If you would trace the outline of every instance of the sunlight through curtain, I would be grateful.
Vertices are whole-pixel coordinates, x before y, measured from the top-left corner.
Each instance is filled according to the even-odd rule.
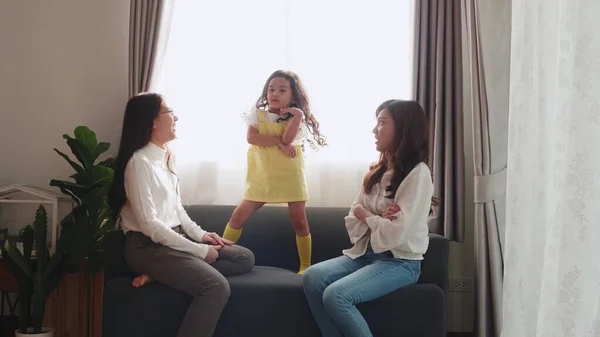
[[[410,99],[412,90],[412,56],[413,16],[412,1],[379,0],[370,2],[357,1],[271,0],[217,2],[184,0],[175,3],[168,45],[157,91],[162,92],[179,117],[178,139],[170,145],[176,155],[184,202],[188,204],[238,204],[245,188],[246,160],[246,128],[242,116],[256,101],[268,76],[276,69],[287,69],[298,73],[307,88],[314,112],[329,145],[317,152],[306,146],[306,172],[310,199],[307,205],[320,206],[349,206],[358,191],[369,164],[378,158],[371,129],[375,126],[375,110],[380,103],[391,98]]]

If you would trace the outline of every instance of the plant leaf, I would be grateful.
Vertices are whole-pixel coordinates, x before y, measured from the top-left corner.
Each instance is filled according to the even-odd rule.
[[[111,168],[104,166],[97,165],[89,169],[74,175],[74,179],[78,185],[86,187],[96,187],[99,185],[109,187],[112,182],[114,172]]]
[[[47,243],[47,213],[44,206],[39,206],[36,212],[35,219],[33,224],[35,241],[36,253],[37,268],[36,273],[36,282],[42,282],[42,276],[45,272],[45,268],[47,267],[47,263],[48,259],[46,243]]]
[[[96,148],[98,144],[96,135],[91,129],[86,126],[77,126],[74,131],[75,139],[82,143],[91,155],[96,152]]]
[[[77,195],[81,200],[81,204],[86,204],[89,211],[91,220],[99,225],[98,218],[99,211],[104,208],[108,207],[105,202],[106,196],[113,180],[114,171],[110,168],[103,166],[95,166],[90,170],[88,170],[81,173],[77,173],[75,178],[79,185],[85,186],[84,192]]]
[[[57,250],[53,256],[49,260],[44,277],[44,282],[46,286],[45,293],[47,297],[59,284],[60,280],[64,273],[61,267],[63,261],[64,255],[62,251]]]
[[[66,134],[62,136],[67,139],[67,144],[70,148],[72,152],[80,162],[84,169],[90,169],[93,165],[93,159],[92,152],[87,148],[85,144],[76,139],[72,138]]]
[[[62,272],[56,272],[49,275],[47,280],[45,281],[46,283],[46,287],[45,291],[46,293],[46,297],[48,297],[60,283],[61,279],[64,274],[64,272],[60,271]]]
[[[23,254],[26,261],[29,261],[31,257],[34,240],[34,230],[32,226],[31,225],[27,225],[23,230],[21,237],[22,238],[23,246]]]
[[[86,194],[87,192],[85,187],[71,182],[53,179],[50,182],[50,186],[59,187],[62,193],[70,196],[77,204],[81,204],[81,197],[79,196]]]
[[[44,291],[44,284],[42,280],[42,273],[38,271],[35,275],[35,280],[33,285],[32,300],[32,314],[34,330],[33,333],[41,333],[41,328],[46,302],[46,297]]]
[[[114,228],[115,219],[110,218],[110,208],[107,203],[107,194],[114,177],[114,158],[107,158],[95,164],[96,160],[110,149],[110,143],[98,141],[94,132],[85,126],[78,126],[75,130],[74,139],[65,134],[63,137],[80,164],[69,162],[76,172],[70,176],[74,182],[53,179],[49,184],[60,188],[63,193],[70,196],[77,204],[70,213],[62,219],[60,235],[57,244],[57,249],[54,255],[48,258],[43,279],[44,285],[44,292],[47,296],[55,289],[64,273],[73,273],[81,270],[87,257],[90,270],[101,270],[104,265],[104,237]],[[38,302],[38,307],[32,307],[34,316],[39,317],[43,315],[44,308]],[[64,155],[63,159],[67,160],[68,156]]]
[[[49,258],[44,277],[45,278],[51,277],[52,274],[60,270],[62,259],[64,255],[62,251],[58,250]]]
[[[110,213],[110,209],[106,202],[103,200],[101,200],[100,206],[98,209],[97,216],[95,220],[94,218],[94,223],[97,224],[96,228],[100,229],[103,225],[104,222],[108,220]]]
[[[54,151],[57,153],[71,165],[77,172],[81,172],[84,170],[83,167],[72,160],[67,155],[55,148],[54,147]]]
[[[108,158],[102,161],[97,164],[98,165],[109,167],[114,170],[114,166],[113,168],[114,162],[114,158]]]
[[[105,142],[101,142],[97,144],[97,145],[94,152],[94,161],[101,155],[107,151],[108,151],[111,145],[110,144],[110,143]]]
[[[61,223],[62,231],[61,235],[64,239],[65,263],[65,267],[71,272],[78,271],[85,258],[89,255],[90,245],[93,235],[95,229],[88,216],[86,205],[77,205],[72,211]]]
[[[97,241],[103,237],[107,232],[114,228],[116,220],[112,218],[107,218],[103,225],[94,233],[94,240]]]
[[[28,262],[21,253],[12,243],[7,240],[2,248],[2,256],[5,261],[8,262],[9,268],[11,268],[14,276],[23,281],[26,279],[32,279],[33,277],[32,271],[30,266]]]

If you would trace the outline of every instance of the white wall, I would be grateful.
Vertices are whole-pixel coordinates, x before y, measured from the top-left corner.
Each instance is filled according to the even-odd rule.
[[[53,151],[54,146],[67,153],[71,153],[62,138],[63,133],[71,134],[77,125],[86,125],[96,132],[99,139],[113,143],[118,141],[121,120],[127,97],[128,33],[129,1],[119,0],[86,1],[76,0],[54,0],[50,1],[0,1],[0,147],[0,186],[15,183],[31,184],[46,188],[51,178],[66,178],[73,172],[69,165]]]
[[[115,144],[118,140],[122,115],[127,96],[129,1],[119,0],[86,1],[76,0],[29,1],[0,1],[0,186],[15,183],[25,183],[47,188],[51,178],[67,179],[72,172],[70,166],[53,151],[54,147],[71,154],[61,135],[65,133],[71,134],[77,125],[86,125],[96,132],[99,139]]]

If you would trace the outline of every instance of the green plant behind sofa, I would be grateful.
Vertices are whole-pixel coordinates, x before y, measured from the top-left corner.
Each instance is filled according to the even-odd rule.
[[[92,271],[99,271],[102,267],[102,242],[104,234],[114,227],[114,223],[109,217],[109,207],[107,203],[107,193],[113,178],[112,158],[97,162],[98,158],[110,148],[110,144],[106,142],[98,142],[95,133],[86,126],[78,126],[74,131],[74,138],[66,134],[63,137],[78,162],[73,161],[69,156],[55,148],[54,151],[67,161],[76,172],[70,176],[74,181],[67,181],[52,179],[49,185],[58,187],[66,195],[73,199],[75,206],[71,213],[62,220],[61,227],[61,235],[72,236],[73,240],[68,239],[69,246],[65,247],[67,261],[71,272],[77,271],[85,259],[89,259],[89,266]]]
[[[103,247],[104,235],[114,227],[114,220],[109,216],[110,210],[107,201],[108,190],[112,184],[114,172],[113,167],[113,157],[99,161],[99,157],[110,149],[110,143],[98,141],[95,133],[86,126],[77,126],[74,131],[74,138],[66,134],[62,136],[78,162],[72,160],[69,156],[55,148],[54,151],[60,155],[76,171],[70,177],[74,181],[51,180],[50,185],[58,187],[65,194],[71,197],[75,203],[74,210],[61,221],[61,237],[65,243],[65,263],[69,272],[75,272],[79,270],[85,260],[88,259],[87,296],[87,317],[86,336],[90,334],[90,318],[91,274],[103,268]]]

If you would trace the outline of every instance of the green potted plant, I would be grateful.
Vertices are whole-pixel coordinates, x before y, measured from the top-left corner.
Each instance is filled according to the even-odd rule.
[[[86,126],[77,126],[74,131],[74,138],[66,134],[63,137],[77,161],[72,160],[69,156],[57,149],[53,149],[76,171],[70,177],[75,181],[66,181],[54,179],[50,181],[50,185],[57,187],[65,194],[73,199],[75,206],[71,213],[65,217],[61,224],[61,236],[64,240],[65,265],[69,272],[77,272],[86,260],[88,264],[87,291],[86,335],[89,336],[90,330],[90,303],[92,274],[101,270],[103,266],[103,245],[104,235],[114,227],[114,221],[110,216],[110,209],[107,202],[108,189],[112,183],[114,171],[112,167],[113,157],[99,161],[100,156],[109,150],[110,143],[97,141],[96,134]]]
[[[79,163],[75,162],[67,155],[57,149],[53,150],[67,161],[76,172],[70,176],[74,181],[67,181],[52,179],[49,184],[59,188],[62,193],[72,198],[75,205],[70,217],[64,218],[71,221],[62,222],[62,229],[65,235],[74,235],[78,238],[77,242],[69,241],[71,245],[67,249],[73,259],[73,268],[79,268],[84,260],[88,259],[92,271],[99,271],[102,266],[102,241],[105,233],[115,226],[109,215],[110,211],[107,201],[108,189],[112,183],[114,171],[112,167],[113,157],[97,162],[98,158],[110,148],[110,143],[97,141],[96,134],[86,126],[77,126],[74,131],[75,139],[66,134],[62,136]],[[74,227],[72,231],[66,230]]]
[[[21,301],[20,327],[15,333],[17,337],[31,336],[42,337],[54,337],[54,330],[48,327],[42,327],[45,308],[48,297],[57,286],[64,272],[64,255],[58,242],[56,251],[51,257],[47,245],[47,214],[44,207],[40,206],[37,210],[33,224],[25,227],[22,233],[23,253],[12,243],[7,240],[1,248],[2,256],[8,269],[18,281]]]
[[[78,272],[86,259],[88,263],[87,292],[87,323],[86,336],[90,334],[90,316],[91,274],[102,269],[103,241],[105,234],[114,227],[114,221],[109,215],[110,211],[107,201],[107,193],[113,179],[112,158],[97,162],[98,158],[110,148],[110,143],[98,142],[95,133],[86,126],[77,126],[74,131],[74,138],[66,134],[63,137],[78,162],[71,159],[68,155],[56,149],[53,150],[67,161],[76,172],[69,177],[75,181],[51,180],[50,185],[58,187],[62,192],[72,198],[76,206],[61,222],[61,232],[57,242],[56,251],[51,257],[46,245],[47,223],[47,214],[43,205],[38,208],[33,226],[27,226],[22,230],[23,253],[7,240],[1,248],[2,256],[11,272],[19,282],[21,303],[20,326],[16,333],[16,337],[24,336],[51,337],[55,334],[51,328],[42,327],[45,307],[47,298],[58,285],[62,276],[67,272],[72,273]]]

